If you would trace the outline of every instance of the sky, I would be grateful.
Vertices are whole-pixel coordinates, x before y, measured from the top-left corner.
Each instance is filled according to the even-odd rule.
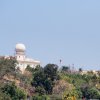
[[[43,66],[44,66],[49,63],[54,63],[59,65],[60,66],[64,65],[68,66],[68,65],[72,66],[73,65],[77,68],[81,68],[85,70],[100,70],[100,0],[0,0],[0,55],[13,55],[14,53],[16,43],[21,43],[25,44],[26,48],[26,55],[33,58],[37,60],[40,60]],[[59,62],[60,58],[62,60],[61,65]]]

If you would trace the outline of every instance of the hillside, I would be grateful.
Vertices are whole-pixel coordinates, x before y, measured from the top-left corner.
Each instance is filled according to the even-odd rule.
[[[85,74],[84,75],[82,70],[81,70],[74,72],[68,67],[66,66],[62,66],[62,68],[63,69],[59,70],[58,69],[59,66],[55,64],[48,64],[45,66],[44,67],[38,66],[34,69],[29,66],[28,65],[23,75],[19,69],[16,69],[16,65],[17,61],[14,59],[2,59],[4,58],[0,59],[0,100],[80,100],[97,99],[99,100],[100,98],[100,71],[97,71],[97,73],[95,73],[91,71],[89,71]]]

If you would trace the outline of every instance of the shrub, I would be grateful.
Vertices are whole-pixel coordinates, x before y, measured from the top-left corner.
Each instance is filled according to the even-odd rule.
[[[50,100],[50,98],[46,95],[41,95],[43,96],[35,95],[37,96],[33,96],[32,100]]]

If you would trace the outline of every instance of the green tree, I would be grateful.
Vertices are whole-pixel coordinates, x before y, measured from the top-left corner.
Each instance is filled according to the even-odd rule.
[[[44,75],[44,70],[42,69],[37,71],[36,71],[33,76],[32,85],[36,87],[39,86],[43,86],[44,82],[46,78],[45,73]]]
[[[20,89],[13,83],[8,83],[10,84],[5,84],[1,87],[1,91],[6,94],[10,96],[11,100],[19,100],[27,98],[26,97],[26,96],[25,92]]]
[[[48,97],[50,96],[45,95],[39,96],[40,95],[36,95],[34,96],[33,96],[32,100],[52,100]]]
[[[57,71],[58,66],[54,64],[49,64],[47,65],[43,68],[39,67],[36,69],[35,70],[34,74],[33,75],[32,86],[35,86],[36,90],[37,88],[38,87],[42,87],[38,89],[42,89],[41,90],[45,89],[47,95],[48,94],[52,94],[53,87],[54,85],[54,81],[57,80],[58,76]]]
[[[84,87],[86,88],[81,88],[81,89],[83,96],[84,97],[88,99],[100,99],[100,91],[94,87]]]
[[[47,94],[52,94],[53,88],[54,85],[56,80],[58,80],[59,77],[58,72],[58,66],[55,64],[47,64],[44,68],[44,72],[46,76],[46,78],[44,82],[44,86]]]
[[[53,86],[54,86],[52,81],[48,78],[49,79],[45,79],[44,83],[44,87],[46,91],[46,94],[52,94]]]
[[[45,90],[44,87],[41,86],[37,86],[35,90],[35,92],[37,92],[40,96],[45,94]]]
[[[14,75],[15,75],[15,70],[16,64],[17,62],[15,58],[6,59],[4,58],[0,58],[0,78],[4,78],[2,77],[9,74]]]
[[[45,73],[47,78],[49,78],[53,81],[58,79],[58,73],[57,75],[58,70],[57,72],[58,68],[59,67],[55,64],[47,64],[44,68],[44,73]]]
[[[44,82],[46,78],[46,76],[45,76],[43,68],[40,68],[40,67],[34,70],[36,71],[33,73],[33,78],[31,84],[31,85],[35,87],[35,91],[38,93],[40,94],[38,95],[43,95],[45,92],[44,86]]]
[[[34,68],[30,67],[30,65],[28,65],[25,70],[29,71],[30,72],[34,72]]]
[[[70,67],[66,66],[62,66],[62,71],[65,72],[69,72],[70,71]]]
[[[89,96],[87,96],[90,100],[91,98],[94,99],[100,99],[100,91],[93,87],[87,90],[87,95]]]
[[[79,72],[82,72],[84,70],[81,68],[79,68]]]
[[[11,98],[8,94],[4,93],[1,91],[0,92],[0,100],[11,100]]]

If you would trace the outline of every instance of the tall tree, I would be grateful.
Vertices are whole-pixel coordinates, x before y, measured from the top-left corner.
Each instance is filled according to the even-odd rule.
[[[46,94],[51,94],[53,89],[54,83],[54,81],[58,79],[58,75],[57,72],[58,66],[54,64],[48,64],[43,68],[41,68],[41,67],[36,70],[35,71],[33,75],[32,85],[36,87],[37,90],[35,91],[43,91],[45,88]]]
[[[58,68],[59,67],[55,64],[47,64],[44,68],[44,72],[46,75],[46,77],[51,79],[52,81],[57,80],[58,76],[57,72]]]

